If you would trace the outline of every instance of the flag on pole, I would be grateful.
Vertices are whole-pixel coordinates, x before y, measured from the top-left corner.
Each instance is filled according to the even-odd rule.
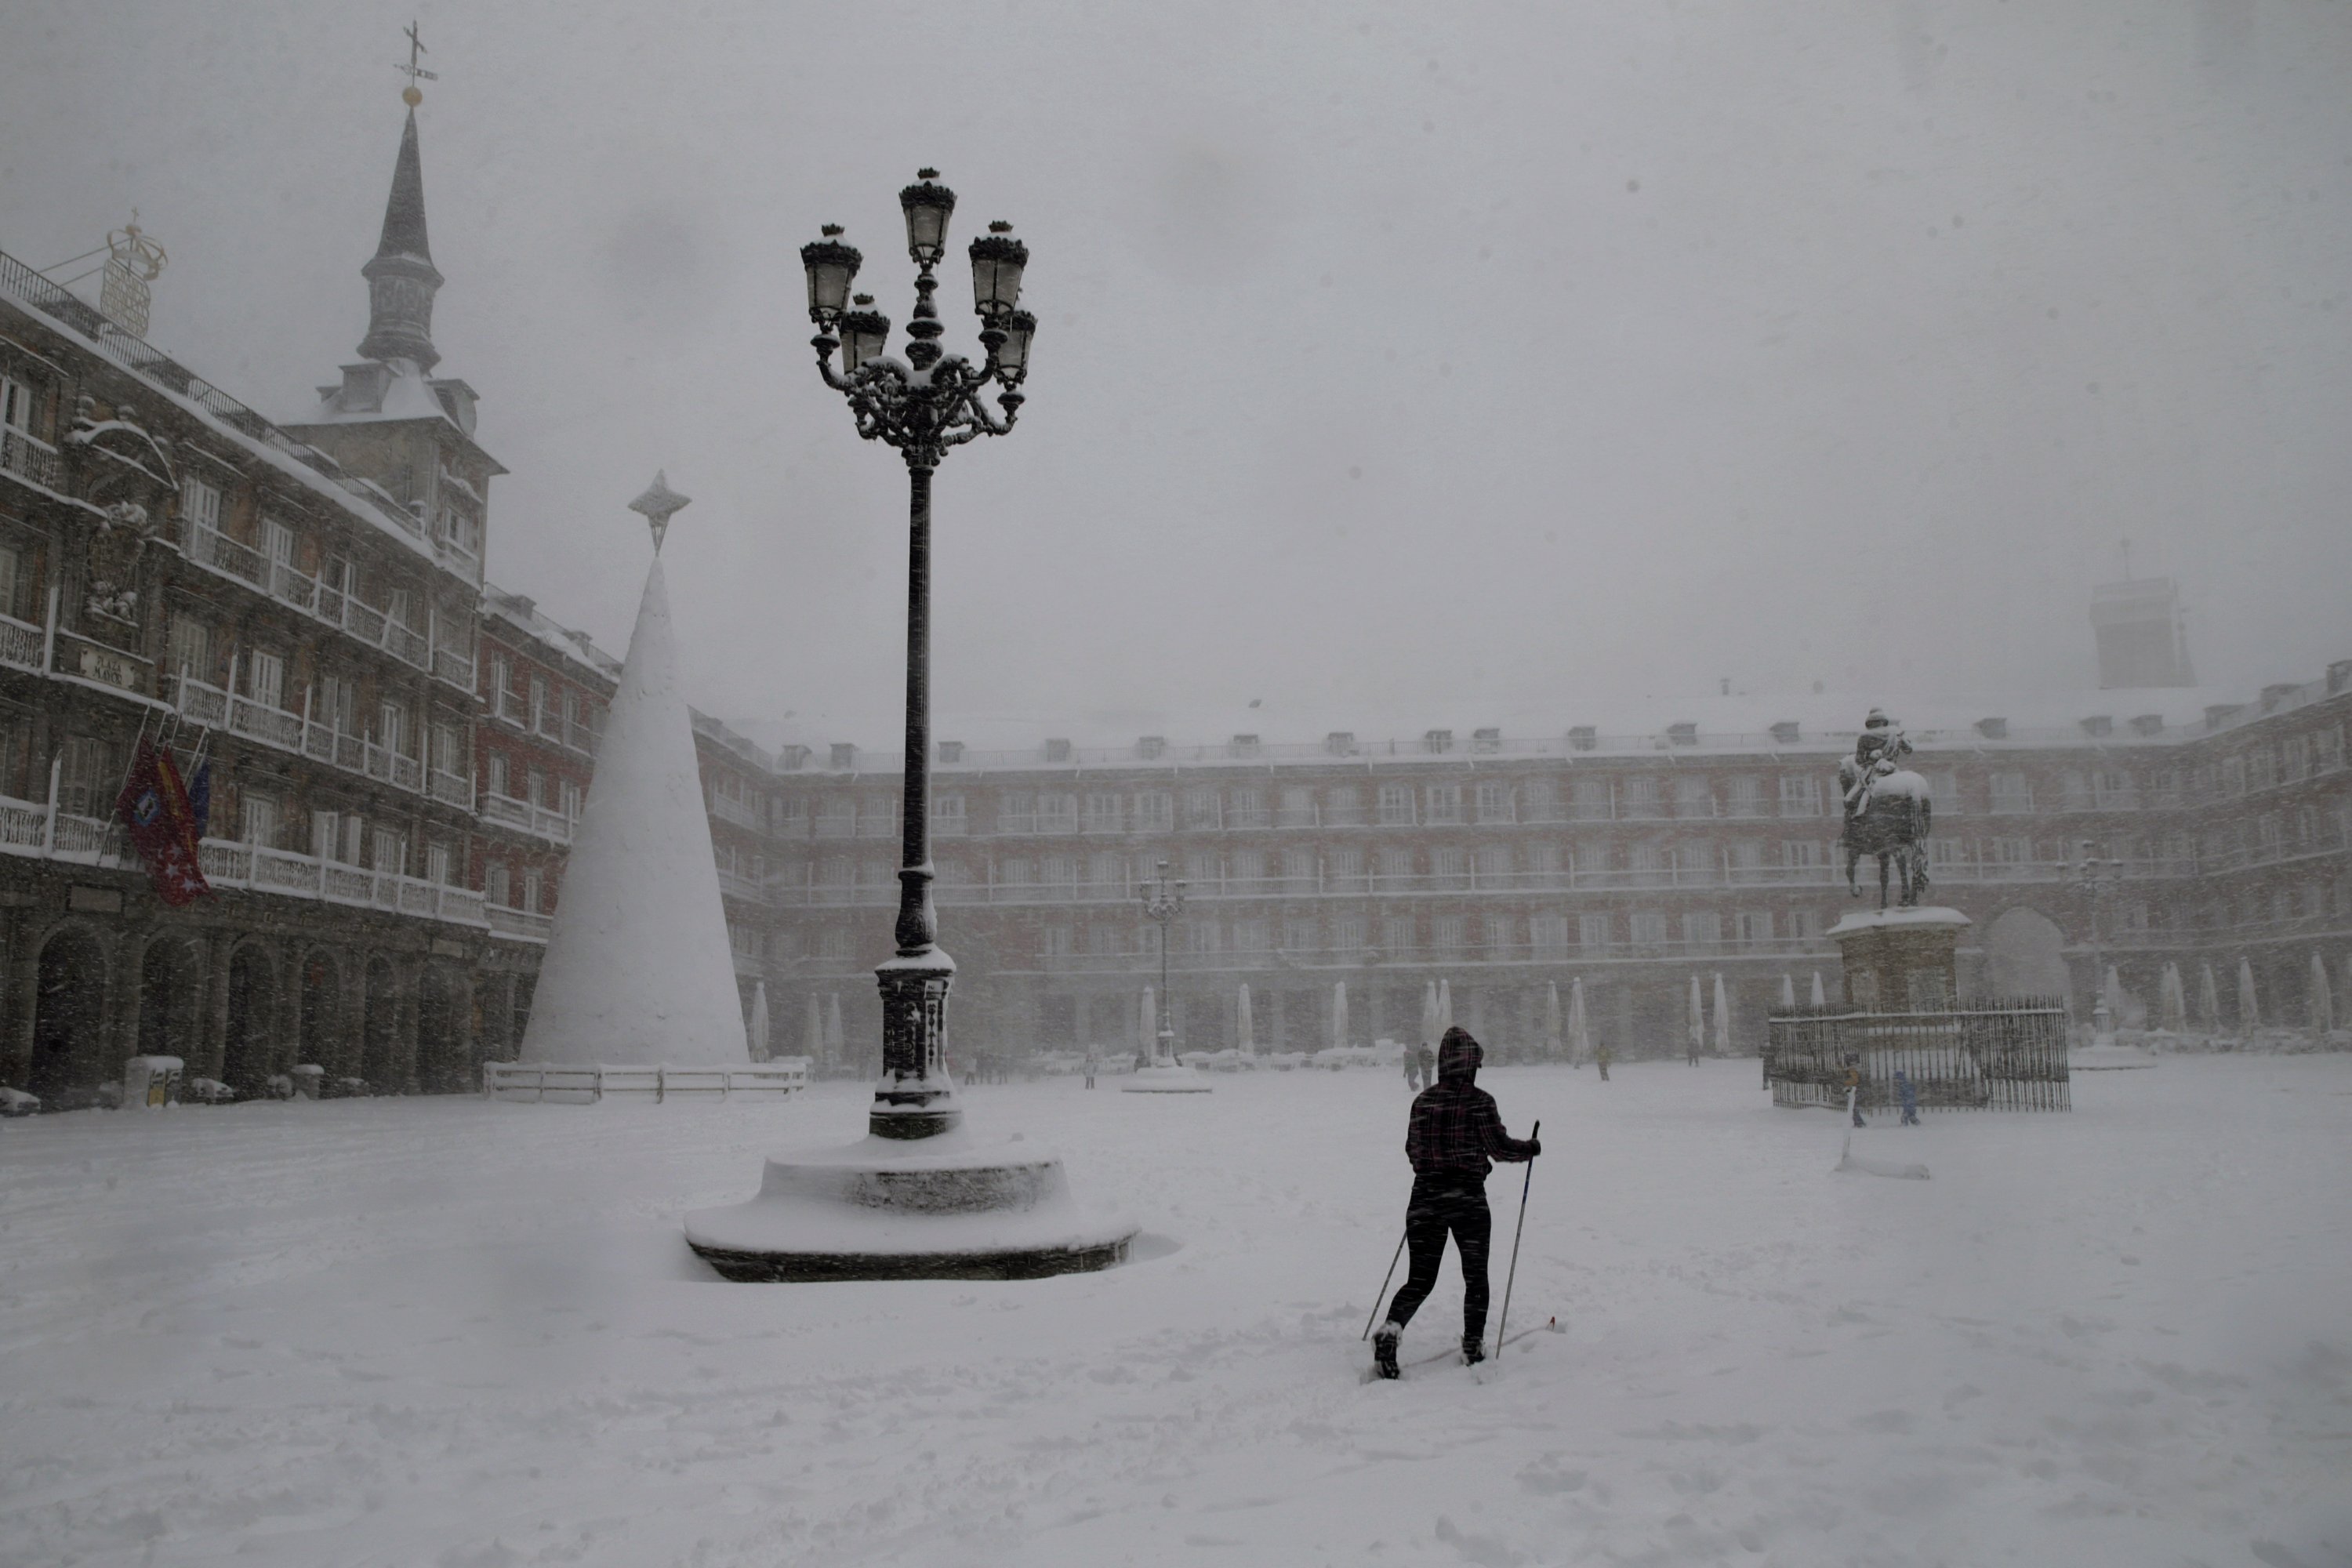
[[[170,907],[182,907],[212,891],[202,872],[198,845],[200,829],[189,795],[168,752],[160,752],[143,738],[140,741],[132,769],[115,804],[115,811],[142,863],[147,866],[155,892]]]

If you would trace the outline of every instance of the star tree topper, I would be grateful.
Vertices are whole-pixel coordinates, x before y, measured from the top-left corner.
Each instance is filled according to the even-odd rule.
[[[644,493],[628,504],[629,508],[645,515],[650,526],[656,552],[659,553],[672,515],[690,503],[690,498],[672,491],[667,484],[666,470],[658,470],[655,481]]]

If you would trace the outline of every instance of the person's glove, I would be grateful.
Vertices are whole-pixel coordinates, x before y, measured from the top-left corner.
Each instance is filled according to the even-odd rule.
[[[1542,1152],[1542,1148],[1539,1140],[1529,1140],[1528,1157],[1532,1159],[1539,1156]]]

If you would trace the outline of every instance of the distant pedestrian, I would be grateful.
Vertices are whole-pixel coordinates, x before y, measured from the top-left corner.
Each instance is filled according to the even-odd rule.
[[[1604,1041],[1596,1047],[1593,1057],[1601,1081],[1609,1081],[1610,1078],[1609,1068],[1612,1059],[1612,1052]]]
[[[1862,1076],[1859,1069],[1858,1058],[1848,1056],[1843,1077],[1843,1086],[1847,1093],[1852,1113],[1852,1127],[1864,1128],[1866,1123],[1862,1114],[1859,1095],[1862,1083]]]
[[[1373,1337],[1376,1373],[1386,1379],[1399,1376],[1398,1347],[1403,1329],[1436,1285],[1449,1234],[1454,1242],[1464,1282],[1463,1358],[1474,1363],[1484,1359],[1483,1332],[1489,1294],[1486,1263],[1492,1226],[1485,1188],[1492,1160],[1525,1162],[1540,1154],[1540,1142],[1508,1137],[1492,1096],[1475,1087],[1483,1050],[1465,1029],[1448,1028],[1438,1053],[1438,1081],[1417,1095],[1411,1110],[1405,1149],[1415,1173],[1406,1217],[1405,1239],[1411,1258],[1408,1279],[1390,1303],[1388,1317]]]
[[[1894,1077],[1901,1110],[1900,1126],[1916,1126],[1920,1124],[1915,1087],[1904,1069],[1896,1068]]]
[[[1421,1054],[1418,1047],[1407,1046],[1402,1055],[1403,1079],[1408,1088],[1417,1090],[1422,1087],[1422,1073]]]

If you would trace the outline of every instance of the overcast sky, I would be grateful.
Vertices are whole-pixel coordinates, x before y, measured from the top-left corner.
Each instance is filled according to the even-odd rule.
[[[894,193],[927,161],[960,193],[954,246],[1001,216],[1033,247],[1025,300],[1042,320],[1021,427],[951,454],[938,481],[938,693],[943,717],[1013,710],[1087,726],[1215,721],[1256,696],[1313,734],[1319,713],[1391,716],[1402,730],[1614,699],[1706,690],[2016,691],[2093,684],[2087,592],[2121,564],[2182,580],[2200,679],[2249,690],[2352,652],[2352,5],[2224,1],[1419,4],[491,5],[15,3],[0,55],[0,247],[39,268],[89,247],[132,208],[171,251],[151,334],[207,377],[287,419],[352,354],[401,121],[402,26],[418,14],[436,70],[420,118],[443,364],[482,394],[481,439],[513,472],[492,490],[492,578],[622,648],[647,550],[628,500],[660,466],[691,497],[667,548],[697,702],[761,732],[895,746],[902,659],[905,473],[814,376],[796,248],[826,220],[845,223],[894,321],[912,299]],[[953,347],[974,331],[960,265],[941,291]]]

